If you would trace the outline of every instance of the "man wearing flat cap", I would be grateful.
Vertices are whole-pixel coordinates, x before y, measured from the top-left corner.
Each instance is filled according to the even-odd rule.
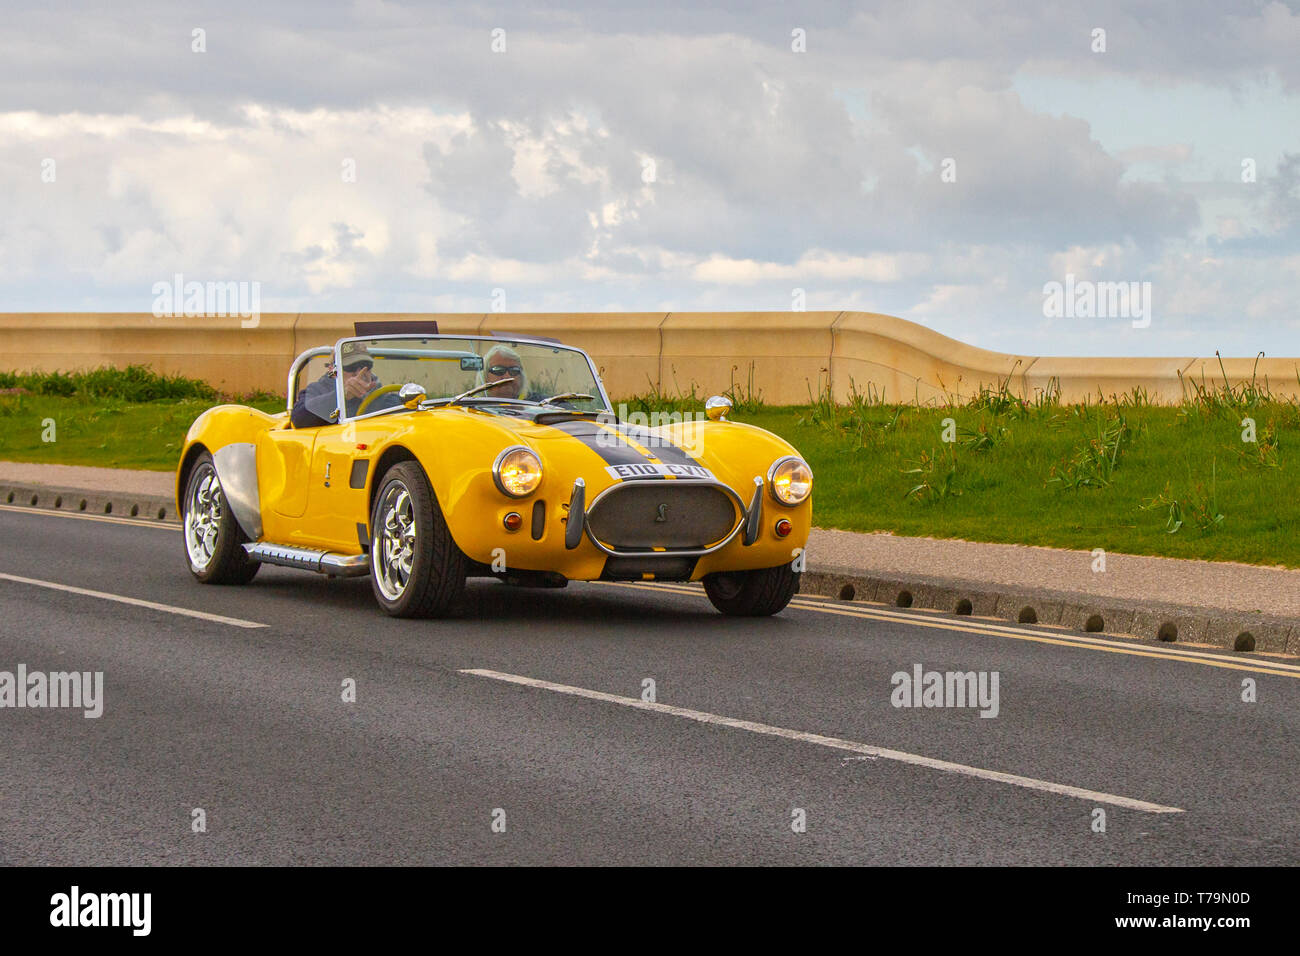
[[[363,342],[346,342],[342,348],[342,379],[348,417],[355,416],[364,397],[383,384],[372,373],[374,361]],[[316,427],[334,422],[337,409],[335,374],[332,367],[318,380],[310,384],[300,392],[291,414],[291,421],[295,428]],[[367,409],[367,413],[402,405],[401,399],[395,392],[378,397]]]

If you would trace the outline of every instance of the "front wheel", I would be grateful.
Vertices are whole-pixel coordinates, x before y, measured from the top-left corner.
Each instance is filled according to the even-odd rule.
[[[707,596],[717,610],[728,616],[770,616],[783,610],[798,591],[800,576],[789,563],[775,567],[758,570],[713,573],[704,577],[703,583]]]
[[[371,582],[375,598],[385,612],[393,616],[416,618],[445,616],[464,591],[469,561],[453,540],[426,476],[415,461],[403,461],[388,470],[381,481],[371,518]]]
[[[190,472],[183,501],[183,534],[190,571],[197,580],[203,583],[240,585],[248,583],[258,572],[261,563],[250,559],[243,546],[248,539],[243,535],[224,496],[211,454],[203,451]]]

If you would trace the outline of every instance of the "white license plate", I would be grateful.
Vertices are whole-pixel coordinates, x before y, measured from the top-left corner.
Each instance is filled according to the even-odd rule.
[[[652,463],[639,463],[607,466],[606,471],[617,480],[648,478],[674,477],[680,479],[694,479],[717,480],[712,472],[705,467],[696,465]]]

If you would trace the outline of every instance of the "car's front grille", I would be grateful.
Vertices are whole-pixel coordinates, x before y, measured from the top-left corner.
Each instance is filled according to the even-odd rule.
[[[611,550],[621,551],[663,548],[671,551],[704,549],[724,539],[737,525],[740,515],[732,498],[716,484],[682,480],[627,481],[604,493],[587,515],[588,527],[593,537]]]

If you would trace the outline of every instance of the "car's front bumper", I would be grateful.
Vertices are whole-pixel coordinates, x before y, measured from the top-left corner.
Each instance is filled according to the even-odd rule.
[[[571,580],[619,579],[698,580],[709,573],[774,567],[800,557],[811,527],[811,499],[791,507],[779,503],[770,495],[763,479],[756,476],[746,496],[722,482],[702,480],[627,482],[608,487],[589,499],[586,483],[579,477],[570,489],[567,502],[509,502],[501,505],[501,514],[470,542],[457,542],[472,559],[498,574],[515,570],[555,572]],[[704,489],[715,489],[717,498],[725,495],[732,509],[723,533],[717,500],[709,502]],[[503,526],[504,517],[513,509],[525,518],[519,531],[509,532]],[[790,523],[785,536],[776,530],[782,518]],[[532,509],[543,509],[540,518]]]

